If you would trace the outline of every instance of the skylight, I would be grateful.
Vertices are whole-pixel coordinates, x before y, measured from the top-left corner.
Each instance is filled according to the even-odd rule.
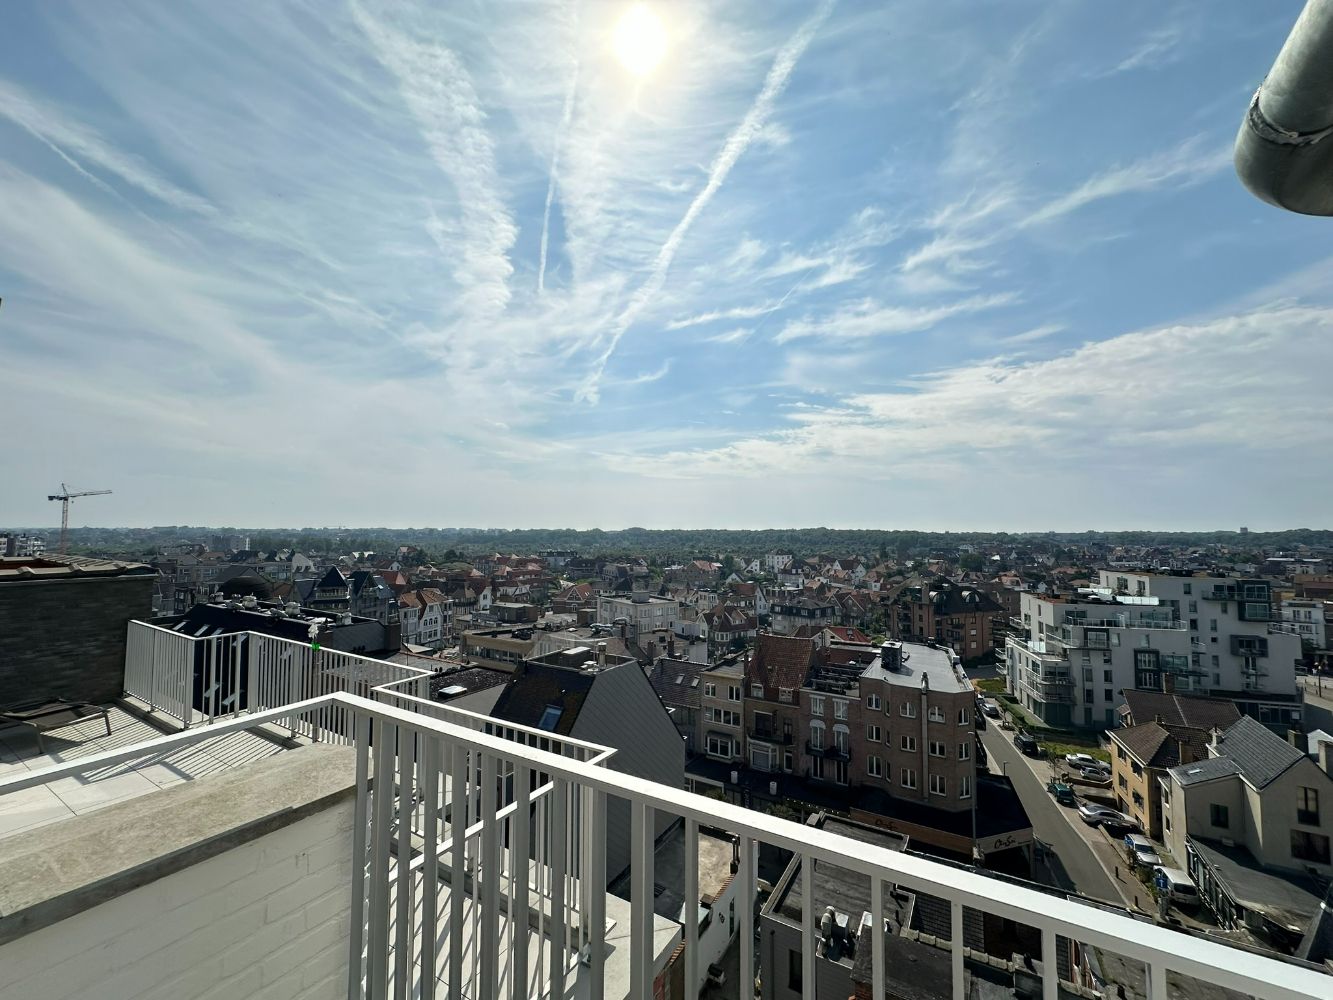
[[[563,712],[563,707],[556,705],[547,705],[538,724],[538,728],[548,731],[554,731],[559,722]]]

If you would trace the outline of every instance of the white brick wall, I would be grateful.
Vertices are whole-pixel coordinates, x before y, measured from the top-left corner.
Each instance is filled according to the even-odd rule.
[[[353,803],[346,802],[0,947],[0,1000],[224,1000],[329,1000],[346,997]]]

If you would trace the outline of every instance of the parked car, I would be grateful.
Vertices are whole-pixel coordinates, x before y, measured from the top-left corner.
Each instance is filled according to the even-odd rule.
[[[1015,736],[1014,743],[1016,748],[1022,753],[1031,757],[1041,757],[1041,749],[1037,740],[1029,734],[1021,732]]]
[[[1073,753],[1065,755],[1065,762],[1074,768],[1096,768],[1108,772],[1110,771],[1110,766],[1104,762],[1088,754],[1082,753]]]
[[[1080,767],[1077,772],[1082,779],[1099,783],[1109,783],[1110,779],[1110,773],[1098,767]]]
[[[1047,790],[1055,799],[1059,804],[1074,807],[1077,803],[1072,787],[1064,783],[1052,781],[1047,784]]]
[[[1198,890],[1188,873],[1182,870],[1160,866],[1154,870],[1154,882],[1159,892],[1165,893],[1177,905],[1190,908],[1197,906],[1200,901]]]
[[[1117,811],[1108,807],[1092,803],[1085,802],[1078,807],[1078,812],[1081,819],[1086,823],[1094,826],[1102,823],[1105,818],[1119,815]]]
[[[999,718],[1002,714],[998,703],[993,699],[986,699],[983,706],[983,710],[984,714],[993,718]]]
[[[1145,849],[1136,850],[1133,855],[1134,866],[1152,869],[1162,866],[1162,859],[1153,846]]]
[[[1109,829],[1121,829],[1136,830],[1140,827],[1136,819],[1109,807],[1086,802],[1078,807],[1080,818],[1089,825],[1101,825]]]

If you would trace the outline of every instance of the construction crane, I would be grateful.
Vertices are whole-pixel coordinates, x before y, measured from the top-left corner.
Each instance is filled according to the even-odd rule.
[[[62,501],[62,515],[59,551],[62,555],[67,552],[69,512],[70,502],[77,497],[112,494],[112,490],[71,491],[67,485],[61,483],[62,493],[47,496],[49,501]]]

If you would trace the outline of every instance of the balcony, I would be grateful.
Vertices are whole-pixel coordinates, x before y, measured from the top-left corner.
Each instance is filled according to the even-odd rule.
[[[181,709],[189,729],[30,770],[8,770],[0,785],[0,810],[20,807],[24,791],[59,782],[75,782],[141,762],[181,758],[212,740],[243,734],[284,734],[294,746],[283,757],[318,753],[322,744],[347,757],[351,786],[343,838],[323,841],[324,870],[341,876],[330,892],[295,902],[292,912],[224,954],[223,930],[203,897],[119,896],[35,929],[16,920],[0,945],[0,961],[8,971],[23,963],[34,977],[30,997],[46,996],[46,962],[71,976],[93,934],[108,929],[104,906],[137,899],[173,928],[151,960],[124,967],[84,960],[78,974],[93,977],[84,994],[110,1000],[150,994],[186,998],[217,990],[227,967],[267,975],[288,963],[312,921],[335,934],[308,968],[325,986],[318,996],[451,998],[546,997],[647,1000],[663,991],[674,961],[684,962],[683,996],[697,1000],[704,976],[699,964],[700,906],[684,905],[676,922],[654,912],[666,877],[655,870],[654,831],[658,816],[677,818],[689,838],[708,826],[736,837],[737,933],[742,943],[756,940],[757,857],[763,844],[789,852],[800,861],[801,902],[796,911],[802,996],[816,997],[816,973],[825,961],[814,881],[818,872],[841,871],[866,883],[867,926],[882,928],[903,890],[929,895],[942,903],[954,932],[935,946],[957,1000],[975,994],[967,966],[976,960],[961,929],[979,913],[1014,921],[1036,931],[1018,968],[1052,1000],[1062,992],[1061,963],[1075,945],[1116,954],[1146,970],[1145,995],[1158,1000],[1168,997],[1167,972],[1248,995],[1295,1000],[1327,995],[1329,979],[1320,972],[1148,923],[1097,905],[847,837],[621,773],[607,766],[615,751],[455,710],[395,689],[393,679],[362,696],[343,689],[266,709],[248,710],[238,698],[226,714]],[[912,964],[889,959],[886,934],[867,933],[858,940],[876,999],[915,991]],[[633,850],[628,900],[607,894],[608,812],[623,806]],[[188,690],[196,667],[185,644],[153,637],[168,658],[139,664],[168,691]],[[688,852],[678,886],[684,900],[700,899],[700,872]],[[747,998],[755,975],[756,949],[741,947],[737,977]],[[303,885],[319,859],[298,842],[296,886]],[[346,684],[371,667],[353,657],[336,676]],[[270,892],[253,878],[227,888]],[[279,981],[273,995],[309,995]],[[46,949],[29,948],[28,933],[42,933]],[[59,836],[41,840],[41,850],[57,850]],[[204,928],[203,945],[190,944],[194,927]],[[245,668],[262,675],[266,664],[254,659]]]
[[[780,732],[768,727],[748,727],[746,731],[749,739],[779,745],[793,745],[794,739],[792,732]]]
[[[835,761],[851,761],[850,751],[846,746],[840,747],[835,744],[823,745],[816,745],[807,740],[806,745],[806,751],[809,755]]]

